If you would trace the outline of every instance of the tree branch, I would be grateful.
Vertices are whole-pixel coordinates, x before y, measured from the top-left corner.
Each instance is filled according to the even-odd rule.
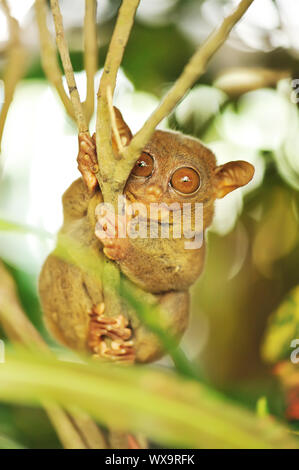
[[[97,4],[96,0],[85,0],[84,36],[84,62],[87,79],[87,86],[86,99],[84,103],[85,114],[88,123],[89,123],[94,111],[95,90],[94,83],[94,79],[98,66],[98,46],[97,41],[96,18],[96,14]]]
[[[118,193],[115,191],[113,177],[113,169],[115,157],[113,152],[111,136],[112,126],[109,105],[109,97],[112,102],[115,88],[117,75],[134,21],[134,17],[140,0],[123,0],[120,8],[106,58],[97,96],[98,97],[97,112],[96,135],[96,142],[99,170],[97,177],[100,184],[103,196],[105,202],[111,202],[116,204]],[[103,284],[103,290],[105,301],[105,308],[108,315],[115,315],[115,312],[122,312],[125,308],[118,294],[120,283],[120,272],[118,266],[113,262],[106,258],[104,266],[104,273],[105,281]]]
[[[58,0],[51,0],[51,7],[55,26],[57,47],[59,51],[63,66],[69,90],[70,97],[73,107],[74,113],[78,128],[79,133],[88,133],[88,127],[86,118],[84,114],[83,107],[81,102],[74,75],[73,69],[70,58],[67,42],[65,37],[63,25],[63,21],[59,5]]]
[[[64,88],[62,78],[62,74],[57,60],[56,49],[53,44],[51,35],[47,25],[47,9],[46,0],[35,0],[35,8],[36,16],[39,32],[41,51],[41,58],[44,71],[49,81],[55,88],[69,116],[75,120],[73,107],[69,97]]]
[[[114,176],[115,188],[118,187],[118,191],[122,192],[130,172],[142,150],[148,142],[153,134],[157,125],[173,110],[176,105],[195,82],[204,72],[208,62],[215,53],[225,41],[233,28],[253,2],[253,0],[241,0],[234,12],[223,20],[222,24],[210,35],[202,46],[200,46],[184,69],[180,76],[173,85],[160,104],[143,126],[137,133],[123,153],[124,158],[119,163],[116,168]]]
[[[7,18],[9,33],[9,40],[7,50],[7,63],[4,74],[4,102],[1,109],[0,116],[0,153],[1,151],[2,137],[9,108],[12,101],[17,84],[25,72],[27,53],[20,40],[20,29],[17,20],[11,16],[6,0],[1,0],[0,3]]]
[[[114,159],[111,140],[111,123],[108,100],[108,90],[113,98],[118,70],[120,66],[124,52],[134,21],[134,17],[140,0],[123,0],[118,15],[116,23],[108,51],[98,92],[97,120],[96,131],[96,140],[99,165],[99,178],[105,202],[111,202],[115,200],[115,191],[113,179],[112,163]]]

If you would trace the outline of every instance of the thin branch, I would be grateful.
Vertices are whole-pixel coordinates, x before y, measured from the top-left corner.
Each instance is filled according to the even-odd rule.
[[[7,336],[12,342],[23,344],[30,348],[34,347],[35,353],[37,348],[44,353],[49,351],[48,346],[39,333],[28,319],[18,299],[16,288],[13,278],[7,271],[0,261],[0,322]],[[106,444],[100,431],[92,420],[83,413],[79,412],[73,413],[69,416],[64,410],[54,405],[44,404],[44,407],[64,447],[69,449],[106,448]]]
[[[98,66],[98,46],[97,41],[96,18],[97,0],[85,0],[84,36],[84,62],[87,80],[87,85],[86,100],[84,104],[85,113],[88,124],[94,112],[95,89],[94,84],[94,79]]]
[[[105,201],[110,202],[114,197],[115,193],[111,168],[114,157],[111,141],[111,123],[107,95],[107,90],[109,86],[113,97],[116,81],[117,73],[121,63],[126,45],[134,22],[134,17],[140,0],[123,0],[118,15],[116,23],[110,43],[98,92],[97,122],[96,129],[96,141],[100,172],[99,177]]]
[[[62,74],[57,60],[56,49],[53,44],[51,35],[47,25],[47,12],[48,8],[45,0],[35,0],[35,8],[36,16],[39,32],[41,51],[41,58],[44,71],[49,81],[55,88],[69,116],[73,119],[75,119],[74,114],[73,107],[69,97],[66,92],[63,85]]]
[[[63,409],[59,407],[54,405],[44,404],[43,406],[52,424],[56,430],[58,436],[62,444],[65,449],[88,449],[87,445],[86,445],[84,440],[67,414]]]
[[[83,107],[80,98],[75,79],[74,74],[67,43],[64,32],[63,24],[63,20],[60,9],[59,5],[58,0],[51,0],[51,7],[55,26],[57,47],[59,51],[65,74],[70,96],[71,101],[73,106],[75,118],[78,126],[79,133],[88,133],[88,127],[86,118],[84,114]]]
[[[102,433],[100,431],[97,425],[88,414],[85,413],[76,409],[71,412],[70,416],[71,420],[76,427],[79,433],[81,433],[85,443],[89,449],[107,449],[107,444]]]
[[[112,128],[109,109],[108,98],[109,92],[112,100],[116,83],[117,73],[121,63],[126,45],[134,22],[134,17],[140,0],[123,0],[119,10],[117,19],[107,54],[98,92],[97,118],[96,129],[96,142],[99,167],[99,173],[97,176],[100,183],[105,202],[115,202],[117,195],[113,187],[113,170],[112,170],[114,158],[111,137],[111,132]],[[107,259],[104,266],[105,279],[111,282],[103,282],[103,292],[105,300],[106,311],[112,315],[125,309],[118,295],[120,283],[120,273],[118,267],[111,261]]]
[[[27,53],[20,40],[20,30],[19,25],[15,18],[12,17],[8,6],[6,0],[1,0],[0,3],[7,18],[9,33],[9,41],[7,51],[7,63],[4,75],[4,102],[1,109],[0,118],[0,153],[1,151],[2,138],[7,115],[11,102],[12,102],[16,86],[19,81],[24,74],[26,67],[26,63]]]
[[[194,54],[180,76],[166,95],[160,104],[143,126],[137,133],[123,153],[124,159],[120,161],[118,167],[116,168],[117,174],[114,175],[114,179],[119,185],[119,191],[122,191],[130,172],[142,150],[153,134],[157,125],[171,112],[179,101],[183,98],[186,93],[195,82],[205,71],[207,63],[225,41],[233,28],[253,2],[253,0],[241,0],[234,12],[223,20],[222,24],[209,36],[205,42]]]

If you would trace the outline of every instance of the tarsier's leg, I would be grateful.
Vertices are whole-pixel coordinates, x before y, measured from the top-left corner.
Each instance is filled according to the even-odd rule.
[[[108,317],[104,315],[104,304],[102,303],[95,307],[90,315],[90,319],[87,344],[95,357],[101,357],[115,361],[131,363],[134,362],[142,363],[151,362],[160,358],[165,352],[158,337],[152,332],[142,325],[138,319],[131,317],[132,327],[128,324],[128,320],[122,314],[114,317]],[[181,292],[170,292],[156,296],[157,304],[164,310],[163,321],[165,329],[171,336],[177,340],[181,337],[186,328],[188,322],[189,306],[189,294],[186,290]]]
[[[103,303],[94,307],[90,315],[90,321],[87,344],[89,348],[92,352],[93,356],[124,363],[132,363],[135,359],[135,355],[134,344],[131,338],[132,334],[132,330],[128,326],[128,321],[122,314],[115,317],[109,317],[104,315],[104,305]]]
[[[97,186],[97,181],[96,174],[98,171],[98,164],[96,150],[95,134],[91,137],[85,133],[80,133],[78,137],[79,141],[79,151],[77,159],[78,164],[78,168],[81,173],[88,190],[91,193],[93,193]]]

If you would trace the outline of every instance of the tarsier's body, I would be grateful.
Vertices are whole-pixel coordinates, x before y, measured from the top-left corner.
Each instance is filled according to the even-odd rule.
[[[64,225],[60,231],[89,249],[101,265],[106,256],[116,262],[124,275],[146,292],[153,293],[167,316],[166,327],[176,337],[180,337],[186,328],[189,308],[189,298],[188,289],[201,273],[204,263],[204,243],[197,249],[186,249],[185,238],[172,238],[170,229],[170,238],[121,238],[109,236],[111,218],[106,214],[107,237],[103,237],[96,227],[96,209],[103,199],[92,169],[96,162],[94,141],[81,135],[78,162],[83,177],[72,184],[63,197]],[[127,320],[123,315],[105,316],[102,282],[75,265],[61,259],[53,253],[47,260],[43,268],[40,280],[40,292],[47,325],[58,340],[75,349],[89,351],[100,356],[113,359],[146,362],[158,357],[163,353],[156,338],[134,319]],[[224,196],[229,192],[249,182],[255,170],[248,162],[236,161],[217,167],[214,155],[196,139],[172,132],[156,131],[137,162],[127,182],[124,193],[129,203],[141,203],[149,208],[152,203],[165,203],[169,206],[175,202],[181,206],[185,203],[203,203],[203,231],[212,223],[215,198]],[[115,109],[120,136],[125,144],[129,143],[131,134],[119,111]],[[193,210],[191,219],[193,226],[195,214]]]

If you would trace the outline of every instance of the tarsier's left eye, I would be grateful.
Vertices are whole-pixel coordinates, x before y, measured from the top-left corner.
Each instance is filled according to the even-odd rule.
[[[173,174],[171,178],[171,184],[174,189],[178,192],[184,194],[189,195],[197,191],[200,186],[200,176],[198,172],[194,169],[189,167],[181,167],[176,170]]]
[[[146,153],[147,152],[142,152],[141,156],[140,156],[135,165],[131,173],[133,175],[137,177],[147,177],[151,176],[154,167],[154,163],[153,159],[150,154]]]

